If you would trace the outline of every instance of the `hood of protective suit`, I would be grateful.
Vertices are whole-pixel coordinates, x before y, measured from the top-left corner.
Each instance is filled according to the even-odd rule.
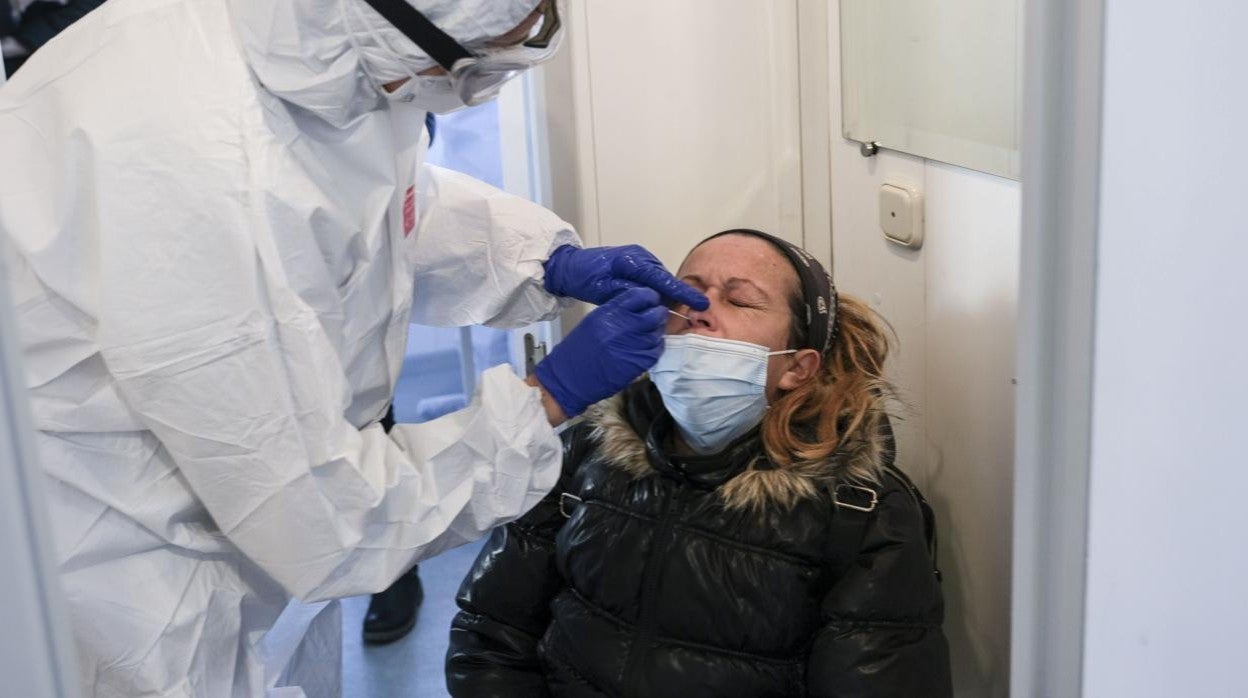
[[[248,64],[267,91],[317,115],[334,125],[342,127],[358,116],[378,108],[384,99],[379,86],[435,66],[436,62],[362,0],[287,0],[283,2],[259,2],[255,0],[229,0],[230,9]],[[467,49],[478,47],[518,26],[536,7],[540,0],[408,0],[411,5]]]

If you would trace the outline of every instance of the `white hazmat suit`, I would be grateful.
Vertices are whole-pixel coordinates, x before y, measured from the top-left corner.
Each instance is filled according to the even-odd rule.
[[[426,324],[518,326],[553,315],[559,302],[542,289],[542,261],[560,244],[579,244],[572,229],[550,212],[461,175],[421,165],[427,143],[418,106],[380,99],[362,52],[379,50],[376,31],[349,37],[343,15],[349,0],[111,0],[37,53],[0,92],[0,234],[15,301],[60,563],[87,694],[103,698],[337,695],[337,605],[319,606],[291,622],[312,632],[300,648],[268,633],[292,596],[308,603],[381,590],[419,559],[472,539],[526,511],[554,485],[561,452],[535,390],[501,367],[486,372],[470,407],[429,424],[397,426],[389,436],[376,423],[386,409],[401,365],[409,320]],[[462,42],[506,33],[532,10],[536,0],[415,3],[429,18]]]

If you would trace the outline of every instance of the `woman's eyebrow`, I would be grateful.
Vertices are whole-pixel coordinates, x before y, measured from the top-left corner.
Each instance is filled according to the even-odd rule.
[[[739,287],[744,286],[749,286],[766,300],[770,299],[770,295],[753,281],[749,279],[738,277],[732,277],[727,280],[725,284],[726,289],[730,290],[734,290]]]
[[[750,279],[739,277],[731,277],[725,281],[724,286],[725,290],[731,291],[743,286],[747,286],[754,290],[765,300],[769,300],[770,296],[767,292]],[[684,274],[680,279],[696,287],[703,288],[707,288],[707,285],[701,277],[695,274]]]

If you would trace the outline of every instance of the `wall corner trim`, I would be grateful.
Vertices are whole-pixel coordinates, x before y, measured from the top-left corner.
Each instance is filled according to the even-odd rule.
[[[1011,697],[1078,696],[1082,694],[1089,482],[1090,474],[1093,360],[1101,140],[1101,115],[1105,1],[1101,0],[1056,0],[1026,3],[1024,102],[1022,144],[1022,227],[1020,279],[1015,471],[1015,505],[1011,650]]]

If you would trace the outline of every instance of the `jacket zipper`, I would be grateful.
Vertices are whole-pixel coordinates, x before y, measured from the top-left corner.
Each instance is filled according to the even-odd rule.
[[[666,499],[659,527],[655,535],[643,577],[643,596],[641,614],[638,620],[638,633],[628,655],[624,669],[622,684],[630,689],[623,695],[630,696],[640,695],[640,676],[637,672],[638,667],[655,636],[657,623],[656,612],[660,573],[666,553],[670,547],[673,536],[674,521],[677,510],[675,503],[683,489],[678,485],[673,495]]]

